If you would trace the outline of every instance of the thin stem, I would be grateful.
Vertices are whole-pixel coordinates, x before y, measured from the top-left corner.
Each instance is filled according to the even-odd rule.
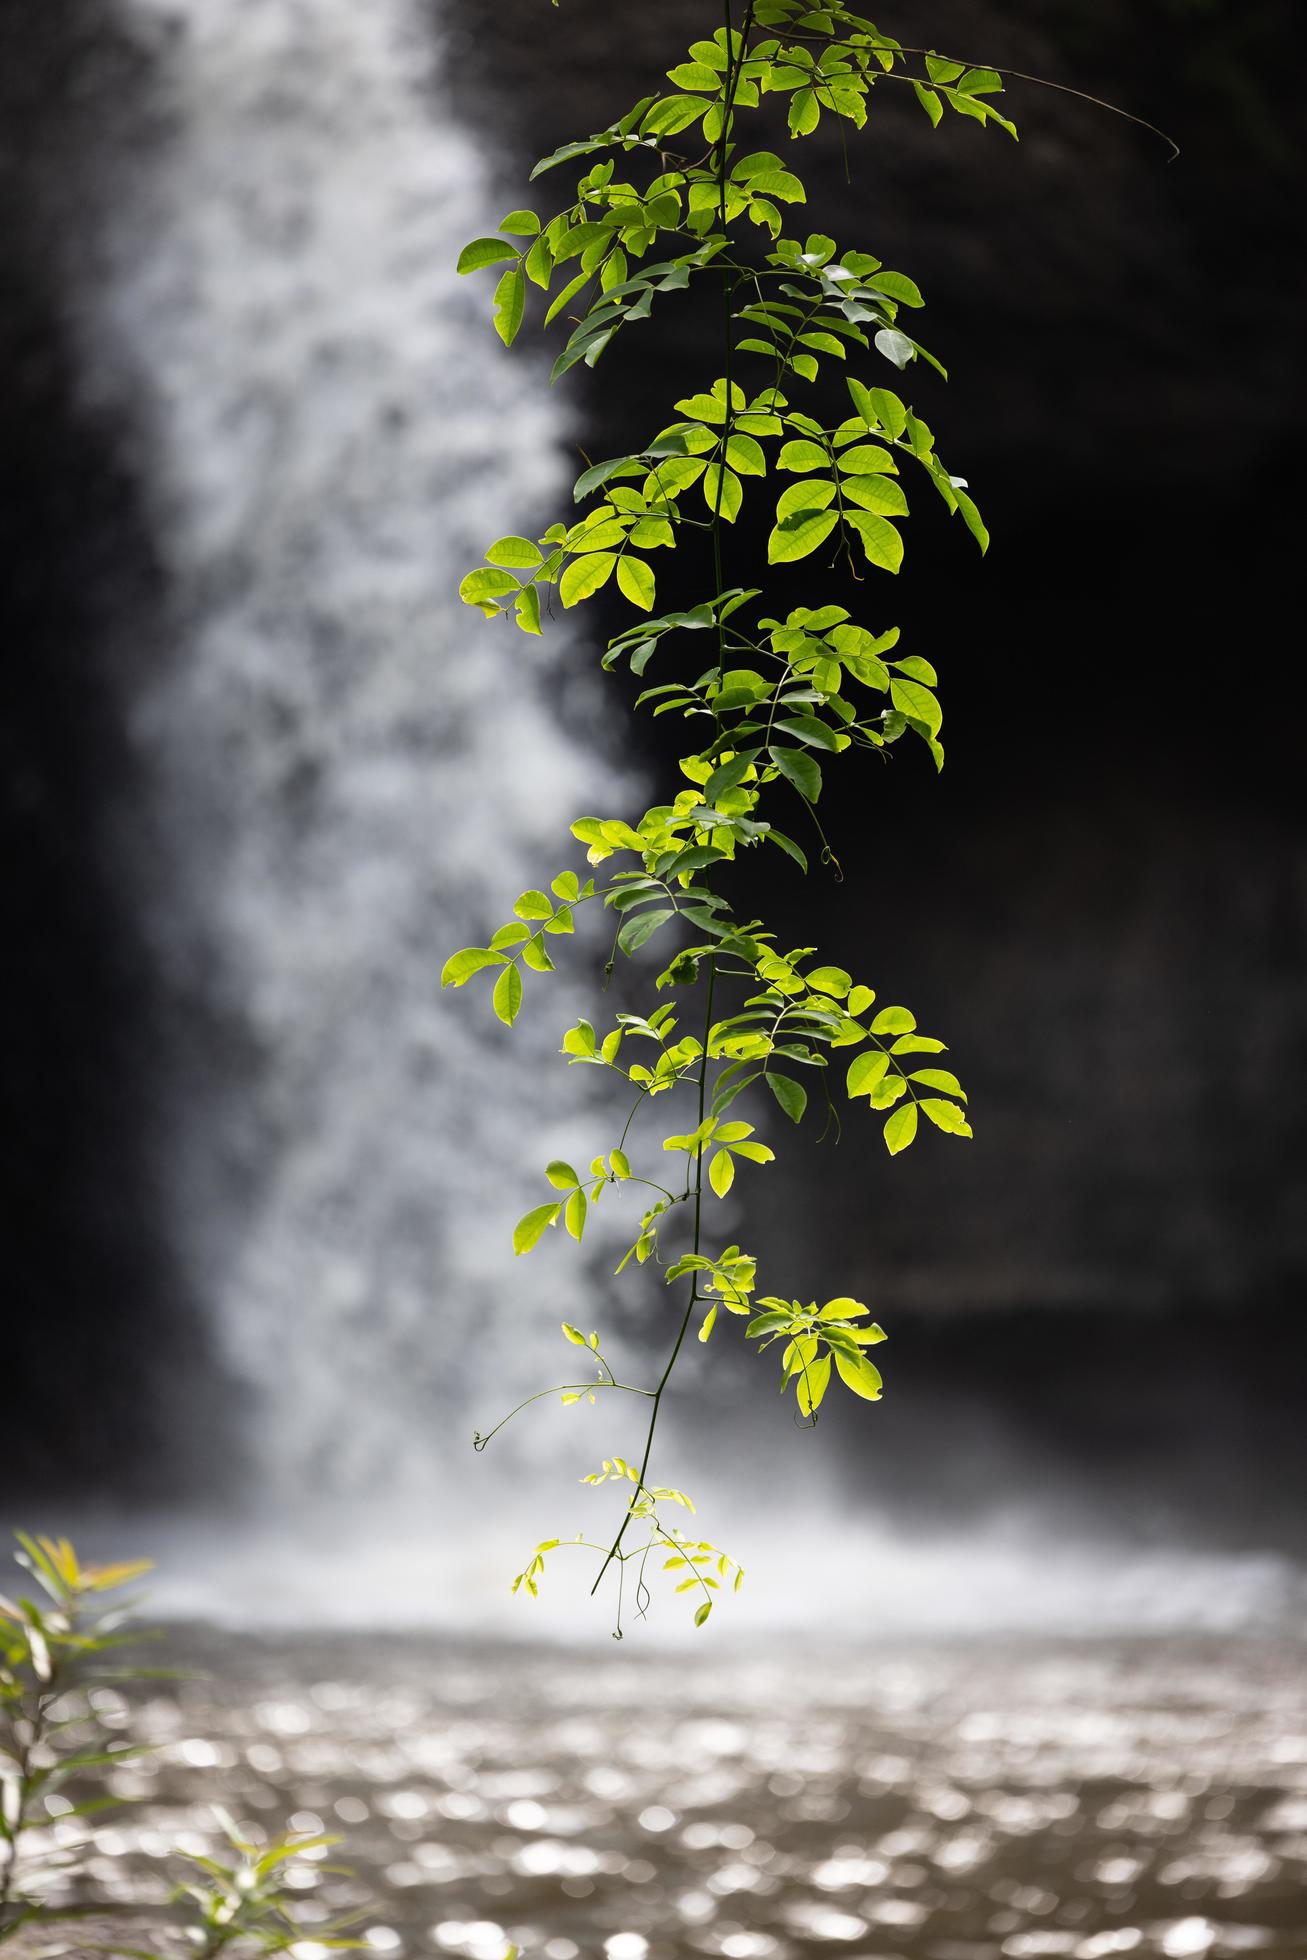
[[[497,1433],[519,1413],[539,1400],[561,1393],[592,1393],[598,1390],[614,1390],[648,1398],[654,1396],[654,1391],[619,1382],[613,1377],[609,1379],[590,1382],[561,1384],[533,1394],[517,1405],[487,1433],[475,1432],[473,1447],[478,1453],[482,1452]]]
[[[698,1297],[697,1280],[692,1277],[689,1296],[675,1341],[658,1384],[652,1395],[652,1404],[637,1485],[612,1545],[591,1588],[593,1596],[613,1559],[619,1556],[623,1538],[637,1503],[645,1488],[655,1430],[662,1399],[679,1355]],[[709,1036],[711,1031],[716,974],[716,954],[710,957],[703,1042],[704,1058],[698,1081],[698,1127],[704,1122],[707,1070],[706,1059]],[[695,1156],[693,1253],[697,1256],[701,1249],[703,1147],[701,1142]]]
[[[731,322],[735,277],[729,265],[723,271],[723,328],[725,411],[713,510],[712,537],[715,585],[718,598],[725,589],[722,548],[722,515],[728,451],[733,423]],[[727,182],[735,97],[748,49],[748,39],[753,23],[753,0],[749,0],[742,24],[738,56],[733,55],[732,0],[723,0],[723,6],[728,66],[727,84],[723,100],[723,124],[716,148],[719,222],[722,233],[727,234]],[[725,673],[725,622],[718,618],[718,678]]]
[[[1157,136],[1169,147],[1171,154],[1167,161],[1174,161],[1181,154],[1179,145],[1165,131],[1146,119],[1124,109],[1112,102],[1071,86],[1055,82],[1046,77],[989,62],[980,63],[963,61],[963,67],[988,69],[997,74],[1071,96],[1132,123]],[[950,85],[933,83],[928,76],[920,77],[884,70],[873,79],[911,82],[929,88]],[[786,36],[788,40],[798,43],[830,45],[831,37],[810,37],[795,34]],[[892,52],[920,57],[937,54],[935,50],[911,47],[896,47]],[[953,55],[938,58],[961,62],[960,57]]]

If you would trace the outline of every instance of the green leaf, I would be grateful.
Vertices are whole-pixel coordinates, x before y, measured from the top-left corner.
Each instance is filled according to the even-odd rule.
[[[957,84],[957,89],[960,94],[978,96],[983,94],[1003,92],[1004,86],[1002,79],[998,72],[990,68],[973,68],[968,71]]]
[[[792,98],[788,113],[788,125],[794,137],[810,134],[818,125],[820,118],[820,108],[815,91],[805,88],[796,92]]]
[[[817,1409],[825,1395],[831,1372],[831,1359],[829,1355],[824,1355],[818,1359],[810,1362],[799,1372],[796,1382],[796,1395],[800,1411],[806,1416],[810,1415]]]
[[[588,468],[576,480],[573,490],[574,501],[579,504],[593,491],[615,476],[624,473],[636,473],[639,467],[631,457],[623,456],[605,460]]]
[[[838,520],[838,513],[831,510],[810,511],[801,510],[783,519],[771,532],[768,541],[768,563],[794,562],[807,556],[817,549],[834,528]]]
[[[843,451],[836,460],[840,471],[853,476],[862,476],[894,473],[897,467],[891,452],[878,444],[861,443],[854,447]]]
[[[842,1000],[849,992],[852,985],[851,975],[845,969],[828,965],[816,968],[803,976],[809,989]]]
[[[700,120],[709,105],[703,100],[696,97],[682,95],[663,98],[652,107],[643,119],[641,130],[642,135],[665,136],[678,134]]]
[[[955,486],[954,493],[958,508],[969,530],[976,539],[983,554],[987,551],[990,539],[990,535],[973,500],[961,489]]]
[[[441,974],[441,987],[464,985],[475,973],[491,966],[501,966],[505,963],[503,955],[490,949],[473,947],[459,950],[447,960]]]
[[[940,1099],[928,1097],[921,1099],[920,1106],[933,1125],[944,1132],[970,1138],[973,1133],[964,1113],[957,1104]]]
[[[499,231],[516,235],[534,236],[541,231],[541,222],[536,213],[526,209],[517,209],[512,211],[500,222]]]
[[[730,1151],[722,1149],[716,1152],[712,1158],[709,1170],[709,1179],[715,1193],[720,1197],[725,1197],[734,1182],[734,1163]]]
[[[892,524],[885,519],[869,512],[845,510],[844,522],[861,537],[866,555],[870,562],[890,572],[898,572],[904,555],[902,538]]]
[[[514,1256],[528,1252],[536,1245],[545,1230],[554,1224],[562,1208],[561,1202],[540,1205],[530,1211],[518,1222],[513,1233]]]
[[[870,429],[882,428],[894,439],[902,438],[907,425],[907,411],[901,400],[891,391],[880,388],[868,388],[853,377],[848,377],[847,384],[855,409]]]
[[[695,90],[716,94],[721,90],[722,76],[706,64],[695,62],[685,62],[667,72],[667,77],[678,89]]]
[[[652,609],[655,596],[655,575],[647,562],[627,553],[618,558],[616,575],[618,587],[626,598],[633,604],[647,611]]]
[[[626,920],[618,932],[618,942],[622,950],[632,956],[658,930],[676,915],[671,908],[642,912]]]
[[[579,1186],[580,1180],[574,1168],[564,1160],[551,1160],[546,1169],[546,1175],[549,1181],[557,1190],[570,1191]]]
[[[509,572],[479,567],[465,576],[459,585],[459,597],[467,604],[479,605],[490,617],[500,610],[492,601],[518,590],[519,582]]]
[[[522,588],[515,602],[516,619],[519,629],[527,633],[539,635],[541,631],[541,609],[538,585],[530,584]]]
[[[964,74],[965,64],[940,57],[932,53],[925,56],[925,65],[931,81],[945,86]]]
[[[521,893],[514,906],[514,912],[518,919],[526,921],[533,920],[543,920],[552,917],[554,909],[551,899],[544,893],[534,888]]]
[[[931,663],[920,656],[911,655],[891,663],[898,671],[912,679],[921,681],[934,688],[938,683],[938,675]]]
[[[851,1097],[861,1094],[870,1094],[877,1088],[889,1066],[889,1057],[883,1051],[868,1050],[857,1056],[849,1066],[846,1079],[846,1092]]]
[[[809,756],[796,750],[773,746],[768,752],[779,771],[809,802],[815,803],[819,799],[822,783],[821,771],[816,761]]]
[[[733,432],[727,440],[726,461],[737,473],[762,476],[766,473],[765,455],[760,445],[753,437]]]
[[[568,608],[590,597],[606,583],[618,561],[615,553],[600,551],[586,554],[571,560],[562,574],[560,585],[560,594],[564,607]]]
[[[910,339],[895,328],[883,328],[875,335],[875,347],[900,370],[906,368],[916,357],[916,349]]]
[[[807,439],[796,439],[785,442],[779,454],[777,465],[780,469],[795,472],[806,472],[829,467],[830,457],[825,447]]]
[[[919,289],[911,279],[900,273],[889,270],[883,270],[874,274],[867,275],[866,284],[886,294],[898,302],[913,308],[920,308],[925,304]]]
[[[843,1382],[857,1395],[868,1400],[880,1399],[882,1388],[882,1377],[872,1363],[861,1355],[856,1361],[850,1356],[837,1352],[835,1356],[835,1366]]]
[[[593,276],[584,270],[574,276],[564,288],[555,296],[546,313],[544,324],[549,326],[570,300]]]
[[[775,720],[773,727],[775,733],[787,735],[810,746],[818,747],[828,752],[837,752],[841,745],[836,735],[826,723],[813,716],[799,716]]]
[[[932,735],[936,734],[944,718],[939,703],[928,687],[922,687],[919,681],[892,680],[889,687],[890,698],[900,713],[915,721],[924,721]]]
[[[483,237],[470,242],[459,254],[456,269],[459,274],[466,274],[496,262],[510,259],[516,261],[519,255],[516,247],[502,239]]]
[[[526,305],[526,278],[519,264],[504,275],[495,289],[495,331],[506,347],[511,347],[516,339]]]
[[[884,1127],[884,1137],[890,1155],[898,1154],[913,1142],[917,1131],[917,1105],[910,1101],[901,1104],[887,1117]]]
[[[577,1241],[582,1240],[587,1214],[587,1200],[584,1190],[578,1188],[572,1192],[565,1205],[564,1220],[566,1230]]]
[[[730,469],[723,470],[718,464],[712,463],[705,468],[702,480],[703,492],[708,509],[715,516],[719,512],[724,521],[734,523],[742,506],[743,490],[738,476]]]
[[[485,555],[491,565],[524,569],[533,569],[543,563],[543,555],[538,546],[530,540],[516,535],[509,535],[499,539],[487,548]]]
[[[807,1104],[807,1092],[799,1082],[785,1075],[768,1071],[764,1078],[781,1108],[796,1124],[801,1121]]]
[[[859,508],[881,517],[897,518],[908,515],[908,507],[904,493],[896,478],[882,474],[857,475],[843,483],[843,492],[846,502],[850,502]]]
[[[544,234],[537,236],[527,252],[523,263],[526,276],[539,287],[547,290],[553,271],[553,257]]]
[[[698,1627],[703,1626],[709,1618],[713,1603],[711,1599],[707,1599],[700,1604],[696,1611],[694,1618],[694,1624]]]
[[[717,767],[709,777],[704,787],[704,801],[714,805],[724,792],[739,785],[754,766],[759,751],[751,748],[741,751]]]
[[[780,848],[797,863],[806,876],[808,870],[808,861],[805,853],[793,840],[772,826],[767,832],[767,841]]]
[[[934,90],[914,80],[913,85],[918,100],[934,127],[938,127],[943,115],[943,109],[939,97]]]
[[[911,1081],[946,1092],[957,1097],[964,1103],[968,1099],[956,1076],[949,1071],[931,1068],[916,1071],[910,1076]]]
[[[509,963],[504,969],[496,983],[492,997],[495,1014],[507,1025],[512,1026],[520,1009],[523,991],[521,976],[516,964]]]
[[[907,1008],[897,1005],[890,1005],[880,1011],[871,1024],[871,1032],[876,1035],[911,1033],[916,1027],[915,1017]]]
[[[836,486],[833,480],[809,478],[787,487],[778,498],[776,515],[778,524],[803,512],[822,511],[835,500]]]
[[[786,203],[806,203],[806,192],[801,180],[791,172],[777,169],[760,173],[749,181],[749,193]]]

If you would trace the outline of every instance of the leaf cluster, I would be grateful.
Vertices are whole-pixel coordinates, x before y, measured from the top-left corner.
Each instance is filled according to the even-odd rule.
[[[596,1378],[539,1392],[576,1405],[635,1397],[644,1401],[645,1442],[585,1481],[626,1486],[626,1503],[598,1574],[617,1566],[619,1596],[634,1557],[640,1612],[653,1547],[709,1611],[714,1547],[680,1545],[657,1511],[684,1494],[650,1479],[657,1412],[691,1326],[706,1344],[721,1312],[747,1319],[746,1338],[764,1349],[780,1341],[782,1387],[793,1385],[801,1419],[813,1422],[833,1373],[864,1401],[879,1399],[882,1379],[865,1351],[884,1337],[851,1297],[810,1305],[756,1292],[756,1258],[735,1241],[712,1250],[704,1205],[735,1205],[742,1182],[775,1158],[744,1096],[800,1125],[814,1106],[839,1134],[839,1105],[874,1116],[891,1157],[929,1130],[971,1138],[966,1093],[909,1007],[879,1004],[875,989],[809,946],[786,949],[767,922],[736,911],[731,872],[743,853],[759,849],[801,872],[839,864],[818,813],[828,771],[849,757],[888,759],[909,735],[943,768],[941,685],[934,658],[902,645],[898,626],[865,622],[872,582],[901,568],[909,506],[903,478],[924,479],[984,552],[990,536],[966,480],[946,467],[906,378],[946,371],[916,332],[924,297],[914,280],[865,248],[792,223],[809,198],[791,151],[829,116],[858,132],[870,123],[877,89],[906,85],[933,126],[948,114],[1017,133],[995,106],[1000,74],[906,47],[850,8],[801,0],[732,0],[725,23],[694,42],[661,84],[601,132],[567,142],[535,167],[533,180],[579,165],[574,194],[553,212],[517,208],[463,251],[459,273],[495,272],[494,326],[512,344],[537,293],[545,327],[565,330],[552,379],[598,362],[620,334],[641,332],[677,295],[706,282],[720,294],[724,371],[683,387],[664,425],[628,451],[586,465],[573,486],[573,509],[536,536],[505,532],[461,581],[461,598],[487,618],[538,636],[550,616],[608,593],[636,615],[609,639],[602,663],[647,681],[635,706],[686,727],[679,783],[641,815],[579,816],[570,826],[593,875],[562,871],[548,892],[526,892],[486,945],[454,952],[441,977],[447,987],[493,973],[493,1011],[511,1025],[523,1008],[526,975],[546,974],[579,906],[592,903],[613,932],[604,979],[621,959],[643,964],[658,939],[649,1006],[618,1013],[606,1031],[583,1017],[562,1034],[565,1063],[605,1070],[629,1112],[584,1171],[557,1160],[544,1169],[552,1194],[522,1215],[513,1252],[529,1255],[558,1227],[578,1242],[599,1202],[639,1204],[618,1274],[651,1266],[684,1291],[680,1323],[660,1377],[650,1385],[621,1379],[592,1336],[565,1323],[565,1339],[591,1356]],[[766,498],[767,560],[730,584],[724,561],[747,501]],[[659,555],[677,550],[702,563],[705,595],[689,607],[659,611]],[[769,609],[764,580],[776,567],[813,585],[800,603]],[[585,1538],[540,1544],[513,1587],[534,1595],[548,1554]],[[647,1111],[665,1095],[677,1109],[650,1137]]]

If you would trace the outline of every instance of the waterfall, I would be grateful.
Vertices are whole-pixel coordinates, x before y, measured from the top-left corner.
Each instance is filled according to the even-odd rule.
[[[250,1417],[249,1444],[258,1481],[282,1495],[429,1488],[451,1443],[466,1454],[474,1418],[501,1412],[506,1390],[541,1380],[532,1340],[555,1342],[563,1258],[512,1265],[511,1221],[539,1197],[539,1163],[567,1137],[553,1117],[567,984],[545,980],[511,1038],[491,1017],[488,999],[438,993],[442,959],[507,916],[516,891],[562,867],[568,819],[614,792],[595,763],[587,688],[559,675],[556,654],[461,607],[455,585],[490,536],[538,522],[566,490],[561,423],[538,362],[502,352],[489,327],[485,283],[454,279],[457,246],[499,215],[484,165],[448,111],[426,26],[405,0],[116,0],[126,27],[151,47],[163,126],[114,206],[94,313],[95,357],[130,401],[170,604],[171,643],[134,704],[131,735],[152,776],[156,953],[188,1023],[168,1127],[164,1191],[182,1256]]]

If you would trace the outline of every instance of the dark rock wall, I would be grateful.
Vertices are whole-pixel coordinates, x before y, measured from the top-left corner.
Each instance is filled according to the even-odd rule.
[[[86,1498],[186,1487],[188,1458],[177,1439],[205,1424],[214,1386],[204,1340],[170,1258],[152,1155],[161,1056],[160,1001],[134,887],[111,840],[139,792],[126,719],[134,663],[163,656],[160,589],[132,465],[131,431],[95,393],[80,365],[74,315],[115,159],[128,139],[143,80],[135,53],[110,30],[103,8],[70,0],[11,0],[0,14],[0,624],[8,681],[0,732],[0,832],[5,870],[0,998],[0,1491]]]

